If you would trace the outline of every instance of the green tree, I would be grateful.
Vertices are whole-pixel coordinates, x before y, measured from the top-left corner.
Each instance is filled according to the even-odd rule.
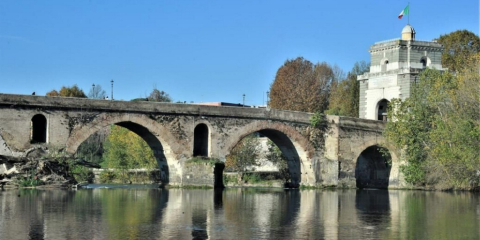
[[[315,65],[301,57],[291,60],[287,60],[279,69],[276,74],[274,81],[271,85],[269,106],[273,108],[287,110],[309,112],[323,112],[328,105],[328,99],[330,92],[330,87],[335,78],[335,74],[331,66],[324,62],[315,64]]]
[[[103,166],[116,169],[123,180],[130,180],[130,176],[127,174],[127,170],[137,168],[155,169],[157,163],[152,150],[142,138],[133,132],[125,128],[113,125],[111,128],[111,132],[105,143],[104,161]]]
[[[99,164],[103,161],[102,157],[104,152],[104,142],[105,142],[108,135],[107,130],[109,133],[109,129],[102,129],[93,134],[86,139],[79,147],[77,151],[77,156],[81,158],[86,161]]]
[[[473,56],[480,51],[480,38],[473,33],[467,30],[458,30],[448,34],[442,35],[436,40],[444,46],[444,51],[442,54],[442,66],[447,68],[452,71],[457,71],[465,67],[468,63],[468,59]]]
[[[53,90],[49,92],[47,92],[46,96],[51,96],[68,97],[72,97],[85,98],[87,97],[83,91],[75,84],[71,87],[67,87],[63,86],[58,93],[56,90]]]
[[[350,72],[348,72],[346,79],[339,81],[335,81],[332,85],[329,101],[329,106],[326,112],[328,114],[354,117],[358,117],[359,111],[359,93],[360,89],[359,83],[357,80],[357,76],[363,74],[369,70],[369,63],[363,61],[359,62],[356,62],[354,66]]]
[[[225,167],[226,167],[226,171],[237,172],[239,173],[239,177],[243,178],[244,173],[249,169],[247,168],[257,166],[259,165],[258,161],[258,157],[261,150],[261,146],[259,140],[254,134],[250,134],[244,138],[232,149],[230,153],[226,158]]]
[[[388,113],[388,118],[393,120],[387,123],[385,134],[388,140],[396,145],[399,149],[403,149],[407,164],[400,167],[407,182],[418,185],[440,184],[445,187],[469,188],[478,186],[480,179],[479,175],[480,169],[480,153],[477,148],[480,144],[480,101],[479,97],[480,87],[480,81],[478,65],[480,57],[477,53],[476,57],[469,57],[467,65],[458,70],[456,77],[450,73],[427,69],[421,74],[419,83],[413,86],[411,97],[403,101],[396,99],[392,101]]]
[[[283,154],[276,144],[272,143],[274,142],[270,140],[268,140],[267,145],[267,151],[266,158],[276,166],[279,170],[280,174],[286,183],[287,182],[291,179],[290,175],[287,159]]]

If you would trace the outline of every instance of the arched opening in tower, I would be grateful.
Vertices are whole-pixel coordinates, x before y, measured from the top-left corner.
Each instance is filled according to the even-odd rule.
[[[158,138],[151,133],[148,129],[138,124],[131,122],[120,122],[101,129],[91,135],[79,145],[76,152],[76,156],[84,161],[99,165],[104,169],[110,169],[112,170],[94,171],[95,175],[95,179],[77,179],[85,176],[75,176],[77,180],[101,183],[159,183],[163,185],[168,184],[169,180],[169,171],[167,161],[163,151],[163,147]]]
[[[237,179],[229,179],[241,184],[246,183],[250,183],[254,184],[258,181],[269,182],[267,181],[278,182],[275,184],[282,184],[286,187],[299,187],[301,179],[301,174],[300,157],[294,145],[288,137],[283,133],[277,130],[269,129],[265,129],[250,134],[241,139],[231,150],[228,156],[226,156],[225,169],[227,176],[237,173]]]
[[[358,158],[357,161],[355,173],[356,179],[356,184],[358,188],[388,188],[390,172],[391,170],[391,155],[387,149],[376,145],[369,147],[362,152]]]
[[[47,121],[45,117],[41,114],[36,114],[38,115],[33,116],[31,120],[31,143],[46,143],[47,139]]]
[[[209,156],[208,152],[209,142],[209,133],[208,126],[205,124],[201,123],[196,126],[194,130],[194,143],[193,156],[200,156],[207,157]]]
[[[385,99],[382,99],[382,100],[378,102],[377,107],[377,120],[383,121],[387,121],[387,115],[388,105],[389,101]]]

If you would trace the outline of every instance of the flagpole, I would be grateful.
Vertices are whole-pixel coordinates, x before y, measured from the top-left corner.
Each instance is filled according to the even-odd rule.
[[[410,4],[408,1],[408,26],[409,24],[409,19],[410,13],[409,4]]]

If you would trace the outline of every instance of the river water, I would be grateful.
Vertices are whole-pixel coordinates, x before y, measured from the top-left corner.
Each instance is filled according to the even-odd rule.
[[[93,188],[76,190],[41,190],[29,189],[0,191],[0,239],[10,240],[21,239],[197,239],[377,239],[480,239],[480,197],[479,193],[459,192],[450,192],[363,190],[299,190],[239,188],[221,190],[153,189],[145,187],[117,187],[97,185]]]

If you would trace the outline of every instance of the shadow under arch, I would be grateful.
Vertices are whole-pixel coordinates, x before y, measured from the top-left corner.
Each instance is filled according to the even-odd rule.
[[[103,114],[87,124],[77,126],[71,133],[67,141],[66,148],[68,153],[75,154],[79,146],[91,135],[103,128],[113,125],[117,125],[126,128],[141,137],[148,144],[152,151],[157,162],[161,177],[161,184],[166,185],[170,183],[172,178],[170,168],[170,164],[173,164],[173,160],[176,159],[175,154],[172,153],[171,148],[171,144],[160,137],[160,132],[165,135],[166,138],[173,138],[169,132],[165,129],[159,129],[158,124],[154,121],[143,116],[141,117],[137,117],[126,115],[114,115],[112,116]]]
[[[301,163],[300,157],[295,147],[290,139],[283,133],[279,131],[271,129],[263,129],[265,130],[256,131],[259,133],[270,139],[281,151],[287,160],[288,167],[290,176],[290,182],[288,187],[299,187],[301,180],[301,170],[300,161]]]
[[[314,185],[316,181],[314,172],[315,168],[310,158],[313,153],[308,151],[313,149],[313,146],[310,146],[308,140],[306,139],[291,127],[287,125],[278,123],[274,124],[268,123],[269,126],[265,126],[261,123],[258,122],[246,127],[244,132],[234,135],[235,137],[229,139],[226,149],[225,157],[226,157],[239,141],[250,134],[257,132],[270,139],[281,151],[283,155],[287,158],[290,177],[290,183],[288,183],[288,187],[298,187],[302,184],[307,185]]]
[[[361,152],[357,159],[356,164],[355,172],[356,184],[357,188],[379,188],[384,189],[388,188],[389,184],[390,174],[392,166],[392,158],[389,151],[385,148],[377,145],[374,145],[367,148]]]

